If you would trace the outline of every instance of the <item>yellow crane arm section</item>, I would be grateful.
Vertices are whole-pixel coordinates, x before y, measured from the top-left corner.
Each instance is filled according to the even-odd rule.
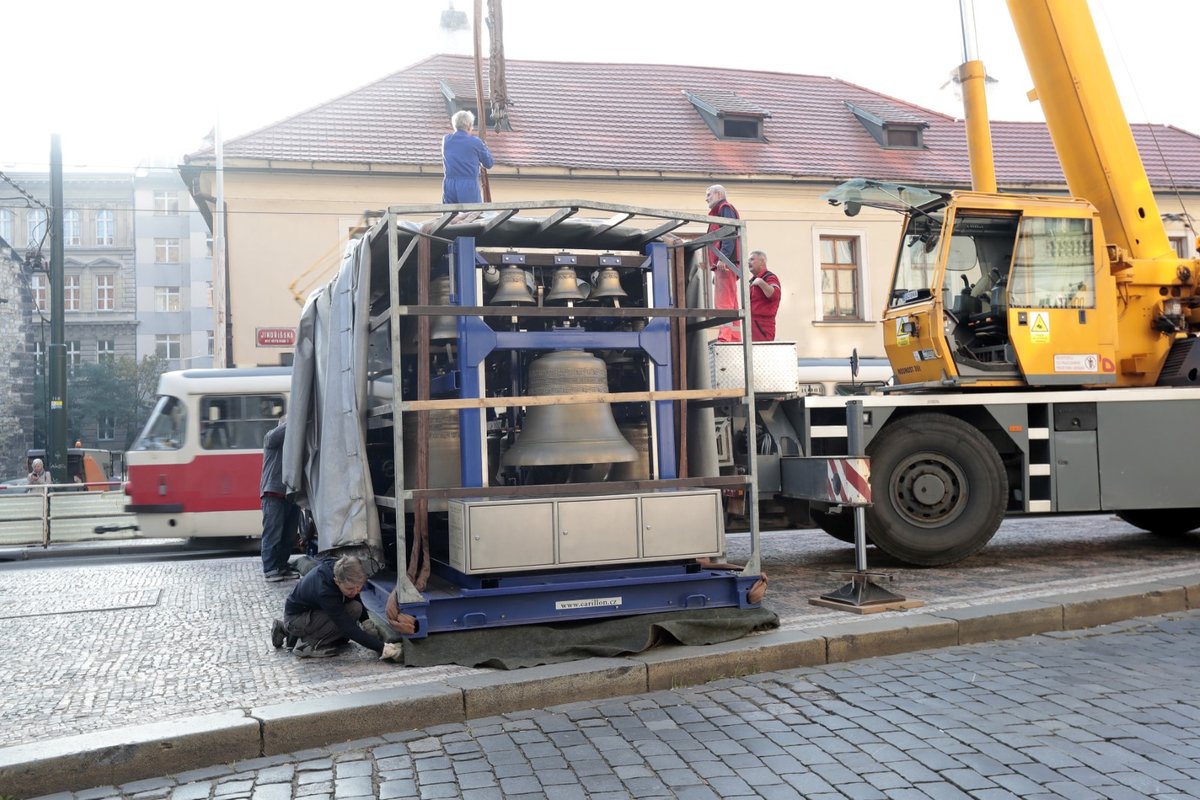
[[[1121,105],[1085,0],[1008,0],[1008,7],[1071,194],[1088,199],[1099,211],[1108,242],[1119,246],[1134,259],[1160,259],[1174,256],[1134,139]]]

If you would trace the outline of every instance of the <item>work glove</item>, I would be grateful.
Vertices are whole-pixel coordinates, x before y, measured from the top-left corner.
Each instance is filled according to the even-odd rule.
[[[384,644],[380,660],[400,662],[402,655],[402,644],[399,642],[392,642]]]

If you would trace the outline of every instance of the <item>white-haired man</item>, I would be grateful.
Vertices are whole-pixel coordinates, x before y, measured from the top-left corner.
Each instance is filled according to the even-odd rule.
[[[444,174],[442,202],[447,204],[462,203],[482,203],[479,181],[480,167],[491,168],[494,164],[493,157],[483,140],[471,132],[475,123],[474,113],[461,109],[450,118],[454,131],[444,137],[442,147]]]
[[[31,464],[32,471],[28,473],[27,484],[32,486],[43,485],[51,485],[53,482],[50,472],[45,470],[43,460],[39,458],[35,458]]]
[[[739,277],[718,254],[718,250],[737,269],[741,269],[739,237],[734,236],[709,245],[705,264],[713,272],[714,290],[714,309],[739,309]],[[739,211],[728,201],[725,187],[718,184],[707,187],[706,200],[710,216],[740,219]],[[733,322],[720,327],[718,341],[741,341],[740,322]],[[717,223],[711,223],[707,229],[710,234],[722,226]]]

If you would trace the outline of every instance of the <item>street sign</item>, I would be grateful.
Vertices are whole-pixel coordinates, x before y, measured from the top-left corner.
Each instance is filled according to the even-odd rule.
[[[296,340],[296,329],[291,327],[258,327],[256,331],[256,339],[258,347],[294,347]]]

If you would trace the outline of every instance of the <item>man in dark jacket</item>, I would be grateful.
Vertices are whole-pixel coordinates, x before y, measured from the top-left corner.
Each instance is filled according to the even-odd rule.
[[[365,570],[358,557],[344,556],[335,561],[322,561],[297,584],[285,602],[283,620],[274,620],[271,633],[273,647],[280,648],[287,644],[297,657],[325,657],[335,655],[339,645],[352,641],[387,658],[394,658],[399,652],[398,644],[387,644],[358,625],[369,617],[358,596],[368,580]],[[416,619],[408,615],[401,615],[400,625],[393,625],[402,633],[415,633]]]
[[[286,417],[281,417],[279,424],[264,437],[262,470],[260,484],[260,494],[262,514],[261,554],[264,576],[269,583],[299,578],[299,573],[289,565],[289,561],[299,517],[299,508],[286,497],[282,476],[282,449],[286,433]]]

